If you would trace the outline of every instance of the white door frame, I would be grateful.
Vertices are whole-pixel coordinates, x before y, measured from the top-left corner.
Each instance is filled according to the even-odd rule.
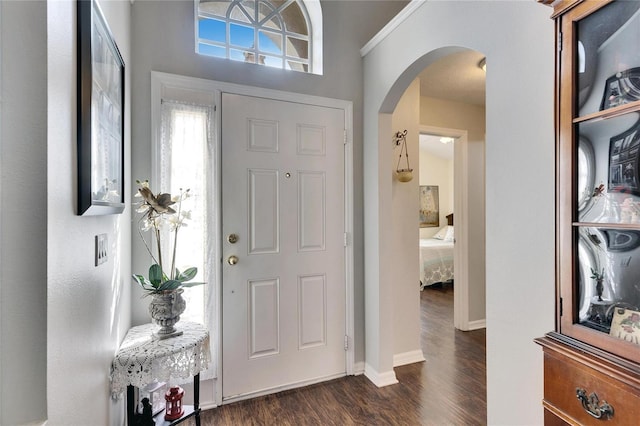
[[[469,330],[469,266],[468,198],[468,143],[466,130],[454,129],[421,125],[420,134],[426,134],[456,138],[454,145],[454,223],[455,233],[454,256],[454,327],[464,331]]]
[[[354,335],[355,331],[354,269],[354,246],[353,241],[354,219],[353,152],[353,104],[349,101],[235,84],[152,71],[151,76],[151,94],[152,112],[151,116],[152,136],[152,164],[158,164],[156,148],[160,139],[159,121],[161,100],[164,94],[169,93],[173,90],[194,91],[204,98],[213,98],[214,105],[221,106],[222,92],[319,106],[344,110],[345,134],[344,182],[345,194],[344,206],[345,230],[345,259],[346,315],[345,334],[348,338],[348,345],[345,352],[346,360],[346,375],[355,375],[354,367],[355,359]],[[222,318],[222,310],[218,308],[217,319],[217,329],[212,335],[211,345],[216,349],[218,360],[214,383],[214,404],[201,404],[202,408],[207,408],[222,404],[222,352],[221,348]],[[221,193],[221,170],[220,163],[221,141],[221,109],[216,107],[215,116],[216,141],[215,146],[218,161],[214,184],[219,194]],[[221,307],[222,296],[220,283],[215,283],[214,293],[216,298],[215,306]],[[217,269],[216,276],[222,277],[221,263],[216,261]],[[216,215],[220,217],[220,200],[218,200]],[[217,234],[221,236],[220,222],[218,222]],[[221,252],[221,241],[217,248],[218,256]]]

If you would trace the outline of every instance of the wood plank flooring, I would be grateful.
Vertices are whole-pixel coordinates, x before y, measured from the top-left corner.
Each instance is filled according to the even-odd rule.
[[[225,425],[433,425],[437,426],[454,425],[486,425],[486,396],[485,329],[464,333],[453,328],[453,290],[450,285],[443,288],[426,288],[421,294],[422,348],[427,361],[395,368],[399,384],[378,388],[362,375],[350,376],[303,388],[222,406],[201,413],[202,426]],[[191,418],[189,425],[196,424]]]

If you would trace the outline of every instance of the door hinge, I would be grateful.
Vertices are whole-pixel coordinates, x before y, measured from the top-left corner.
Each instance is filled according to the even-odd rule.
[[[563,34],[564,33],[560,32],[558,34],[557,48],[558,52],[561,52],[562,50],[562,46]]]
[[[562,318],[563,314],[563,299],[561,298],[559,298],[559,314]]]
[[[348,138],[347,131],[345,128],[343,131],[343,143],[345,146],[348,142]]]
[[[344,337],[344,350],[347,351],[349,347],[349,338],[346,334]]]
[[[345,232],[344,235],[344,247],[348,247],[349,242],[349,238],[348,233]]]

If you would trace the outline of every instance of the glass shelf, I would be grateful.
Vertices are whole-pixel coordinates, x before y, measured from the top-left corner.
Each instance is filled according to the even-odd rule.
[[[611,3],[577,23],[576,32],[577,36],[576,55],[577,110],[580,117],[640,100],[640,51],[637,47],[637,43],[640,38],[640,1],[620,1]]]

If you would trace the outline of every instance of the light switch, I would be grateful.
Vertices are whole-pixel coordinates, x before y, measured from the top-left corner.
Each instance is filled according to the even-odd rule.
[[[95,267],[107,261],[107,249],[108,245],[107,240],[107,234],[100,234],[95,236]]]

